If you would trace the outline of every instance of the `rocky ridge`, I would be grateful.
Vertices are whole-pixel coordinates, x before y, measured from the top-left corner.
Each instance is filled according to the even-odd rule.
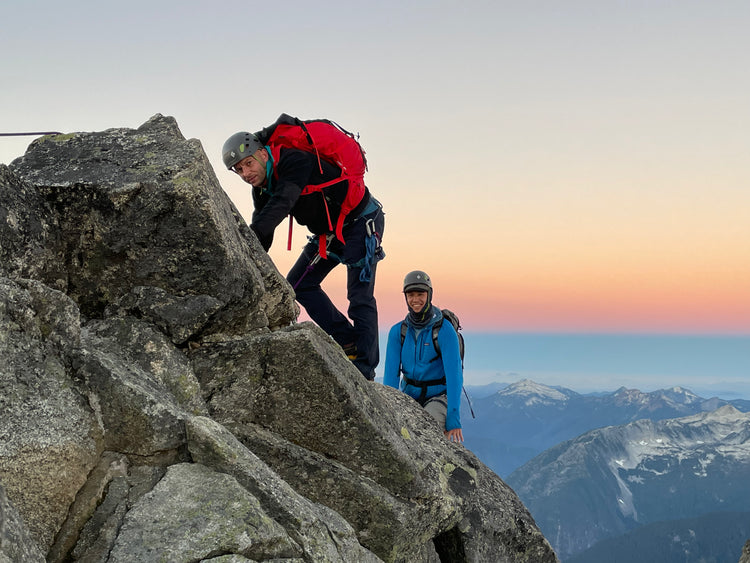
[[[0,393],[0,561],[218,561],[557,561],[557,557],[514,492],[470,452],[445,440],[428,415],[403,394],[363,379],[334,342],[312,323],[295,323],[298,312],[292,293],[219,185],[199,141],[184,139],[174,119],[155,115],[141,127],[43,137],[33,142],[24,156],[0,171]]]
[[[750,563],[750,540],[748,540],[744,546],[743,549],[739,562],[740,563]]]

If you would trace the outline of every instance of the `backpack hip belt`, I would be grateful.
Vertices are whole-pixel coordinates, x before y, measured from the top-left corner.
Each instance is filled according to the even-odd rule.
[[[420,381],[409,378],[404,375],[403,377],[406,383],[412,386],[421,388],[420,397],[416,400],[421,404],[423,404],[425,400],[428,387],[433,386],[442,385],[446,385],[446,379],[444,376],[438,379],[426,380]]]

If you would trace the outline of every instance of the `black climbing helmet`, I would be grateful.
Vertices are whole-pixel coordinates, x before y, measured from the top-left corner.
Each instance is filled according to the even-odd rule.
[[[231,136],[224,144],[222,151],[223,162],[230,171],[238,162],[255,153],[258,149],[263,148],[263,144],[259,140],[254,134],[247,132],[238,132]]]
[[[425,291],[431,294],[432,290],[432,286],[430,278],[425,272],[417,270],[407,274],[404,280],[403,288],[403,292],[406,293],[410,291]]]

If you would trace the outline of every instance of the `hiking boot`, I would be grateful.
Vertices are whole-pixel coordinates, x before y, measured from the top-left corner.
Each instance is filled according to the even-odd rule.
[[[357,357],[357,350],[356,343],[351,343],[343,347],[344,352],[348,359],[354,361]]]
[[[367,380],[371,381],[375,379],[375,370],[364,364],[364,358],[357,362],[358,354],[357,348],[355,342],[342,347],[347,357],[362,374]]]

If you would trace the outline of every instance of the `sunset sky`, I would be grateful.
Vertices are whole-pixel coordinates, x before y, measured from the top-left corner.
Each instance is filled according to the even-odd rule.
[[[383,330],[404,315],[401,281],[408,270],[423,269],[434,278],[436,304],[459,311],[467,331],[616,332],[750,334],[750,1],[694,0],[481,1],[298,1],[221,4],[194,1],[64,2],[12,0],[4,5],[0,51],[3,73],[0,109],[0,131],[97,131],[115,127],[138,127],[155,113],[174,116],[186,138],[199,138],[224,188],[248,220],[252,209],[247,186],[221,166],[220,145],[235,131],[261,129],[283,112],[307,119],[325,116],[358,133],[369,160],[367,183],[386,209],[385,260],[379,267],[377,293]],[[279,227],[271,256],[285,274],[305,240],[305,229],[296,225],[292,252],[286,252],[286,224]],[[32,138],[0,138],[0,162],[7,163],[23,153]],[[345,306],[342,270],[327,284],[336,301]]]

